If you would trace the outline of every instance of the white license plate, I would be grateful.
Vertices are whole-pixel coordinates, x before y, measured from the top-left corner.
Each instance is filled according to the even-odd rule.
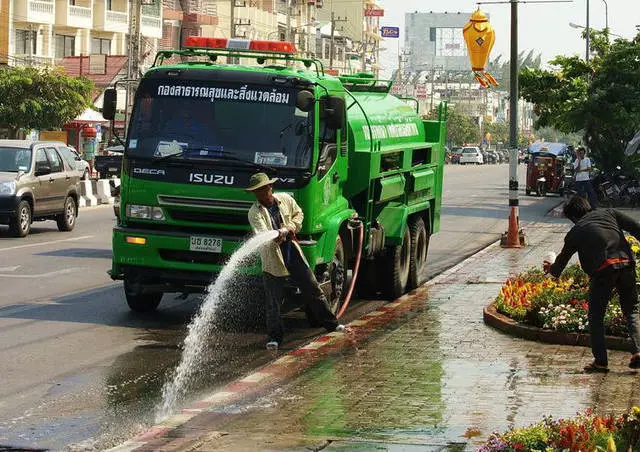
[[[199,251],[215,253],[220,253],[222,248],[222,239],[213,237],[199,236],[190,236],[190,251]]]

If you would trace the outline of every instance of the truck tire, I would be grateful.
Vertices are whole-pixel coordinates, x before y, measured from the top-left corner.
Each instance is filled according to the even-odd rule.
[[[425,225],[424,220],[420,217],[415,217],[409,224],[411,241],[410,268],[407,286],[408,290],[412,290],[418,287],[422,281],[422,277],[426,264],[430,238]]]
[[[76,222],[77,214],[77,208],[76,203],[73,197],[70,196],[65,199],[64,209],[63,213],[56,216],[56,220],[59,231],[69,231],[73,230]]]
[[[24,237],[28,235],[30,231],[32,220],[32,211],[30,203],[26,200],[21,200],[14,215],[10,218],[9,227],[11,235],[15,237]]]
[[[337,314],[342,305],[348,289],[347,285],[349,254],[349,237],[347,228],[342,226],[336,239],[336,245],[333,260],[329,263],[328,272],[331,283],[330,284],[331,290],[327,297],[329,308],[334,314]],[[320,324],[317,318],[313,315],[313,311],[305,306],[302,306],[308,321],[311,326],[319,326]]]
[[[402,244],[389,246],[387,248],[383,264],[384,268],[384,272],[382,276],[383,284],[383,292],[388,299],[393,300],[401,296],[406,292],[410,269],[410,262],[411,240],[409,227],[405,227]]]
[[[133,284],[125,275],[124,284],[124,288],[126,300],[128,305],[131,310],[137,313],[146,313],[155,311],[161,301],[163,294],[162,292],[157,292],[147,293],[140,291],[140,284]]]

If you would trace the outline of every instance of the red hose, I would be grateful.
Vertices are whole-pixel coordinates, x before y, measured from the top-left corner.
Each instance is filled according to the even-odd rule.
[[[358,274],[360,264],[363,242],[363,232],[364,228],[361,222],[359,228],[359,243],[357,255],[351,283],[343,304],[340,310],[336,316],[338,318],[340,318],[346,310],[348,306],[354,289]]]

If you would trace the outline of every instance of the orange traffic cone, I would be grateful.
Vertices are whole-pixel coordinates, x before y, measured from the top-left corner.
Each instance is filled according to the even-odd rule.
[[[510,207],[509,226],[508,230],[501,240],[501,245],[506,248],[521,248],[520,236],[519,225],[519,221],[515,206]]]

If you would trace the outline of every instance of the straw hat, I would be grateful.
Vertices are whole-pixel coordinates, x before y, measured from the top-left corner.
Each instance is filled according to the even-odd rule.
[[[278,180],[275,178],[269,178],[268,174],[262,173],[257,173],[252,175],[249,182],[249,187],[245,188],[245,191],[252,192],[256,190],[265,186],[274,184]]]

